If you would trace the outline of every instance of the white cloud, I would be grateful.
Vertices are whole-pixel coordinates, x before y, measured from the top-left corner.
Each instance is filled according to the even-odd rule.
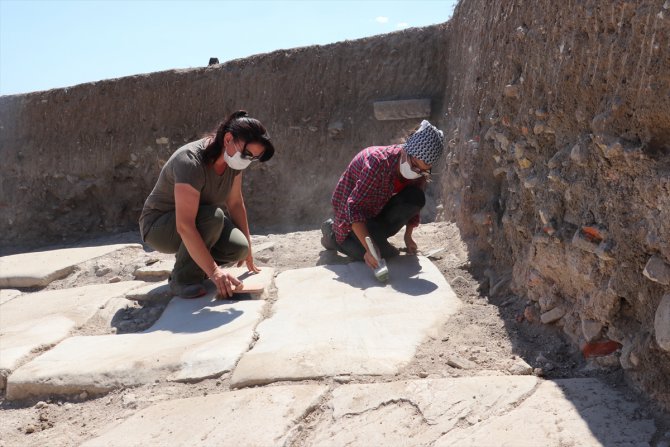
[[[379,16],[375,18],[375,21],[379,23],[388,23],[389,19],[388,17],[383,16]]]
[[[405,28],[409,27],[409,24],[406,22],[400,22],[395,26],[398,28]]]

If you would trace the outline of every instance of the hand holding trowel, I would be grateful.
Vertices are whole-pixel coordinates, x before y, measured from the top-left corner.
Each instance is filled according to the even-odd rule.
[[[382,282],[388,281],[389,277],[389,273],[388,268],[384,259],[380,255],[377,251],[375,246],[370,237],[366,235],[365,240],[367,245],[370,252],[377,262],[378,266],[374,270],[374,274],[377,279]]]

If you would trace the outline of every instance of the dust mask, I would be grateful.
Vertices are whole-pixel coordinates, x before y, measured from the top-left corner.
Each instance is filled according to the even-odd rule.
[[[252,160],[243,158],[241,153],[236,150],[234,156],[229,156],[227,152],[224,149],[224,159],[229,167],[235,170],[243,170],[247,168],[251,164]]]
[[[401,161],[400,166],[400,173],[405,179],[412,180],[416,179],[422,176],[421,175],[421,174],[416,172],[411,169],[411,166],[408,160],[404,160],[406,161]]]

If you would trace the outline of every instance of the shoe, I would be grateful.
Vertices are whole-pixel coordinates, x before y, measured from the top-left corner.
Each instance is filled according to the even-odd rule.
[[[332,229],[333,219],[328,219],[322,223],[321,228],[322,235],[321,242],[322,246],[327,250],[337,250],[337,245],[336,245],[334,233]]]
[[[170,275],[168,282],[171,291],[174,296],[178,296],[182,298],[189,299],[197,298],[205,295],[208,292],[202,284],[184,284],[180,283],[175,280],[174,281]]]

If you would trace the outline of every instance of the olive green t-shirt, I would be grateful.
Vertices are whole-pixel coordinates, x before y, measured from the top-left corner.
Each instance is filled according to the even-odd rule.
[[[205,148],[206,139],[202,139],[184,145],[173,153],[162,169],[156,184],[145,202],[139,221],[141,234],[143,239],[155,221],[163,214],[175,210],[175,204],[174,187],[176,183],[188,183],[201,193],[199,205],[214,205],[226,209],[225,205],[232,187],[234,178],[242,172],[227,167],[222,175],[218,175],[211,165],[207,166],[202,163],[202,154]]]

